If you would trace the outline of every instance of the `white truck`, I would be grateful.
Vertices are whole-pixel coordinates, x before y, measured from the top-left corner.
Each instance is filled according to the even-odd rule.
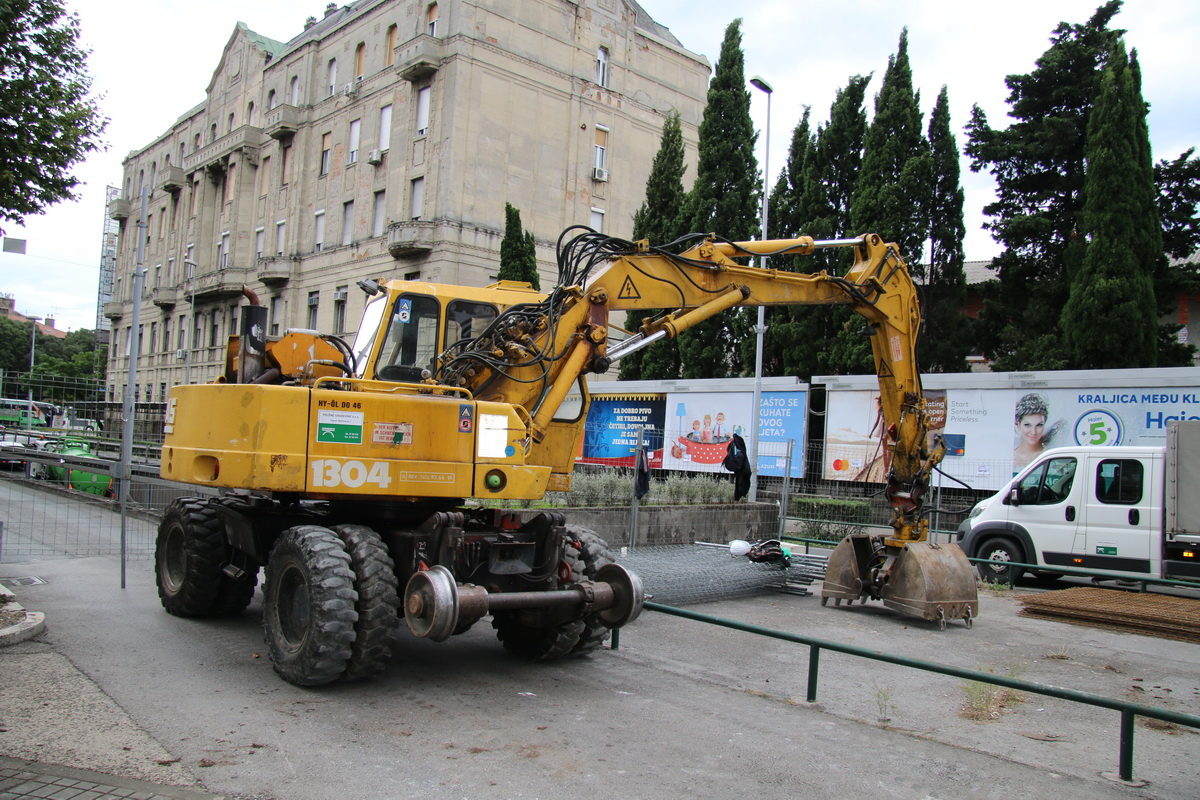
[[[1200,580],[1200,421],[1172,421],[1168,425],[1164,446],[1077,446],[1049,449],[1036,458],[996,494],[978,503],[958,528],[958,542],[968,557],[988,559],[995,563],[977,564],[984,580],[1012,582],[1025,570],[1005,562],[1105,571],[1119,577],[1129,576]],[[1038,577],[1055,578],[1056,572],[1033,570]]]

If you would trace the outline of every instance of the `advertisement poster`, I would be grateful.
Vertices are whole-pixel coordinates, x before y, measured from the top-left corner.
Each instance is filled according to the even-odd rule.
[[[1104,389],[1070,388],[944,390],[942,402],[947,455],[941,466],[942,471],[978,489],[997,489],[1047,449],[1062,446],[1162,445],[1168,422],[1173,419],[1200,419],[1200,390],[1162,389]],[[881,439],[883,426],[878,413],[876,391],[830,391],[823,477],[836,480],[881,482],[886,471],[886,458]]]
[[[626,396],[602,396],[593,398],[589,411],[584,435],[582,455],[578,460],[583,463],[605,464],[614,466],[633,467],[640,428],[644,430],[644,441],[651,470],[663,467],[663,436],[665,401],[663,395],[630,395]]]
[[[752,394],[747,392],[690,392],[667,394],[666,446],[663,459],[663,468],[679,470],[707,472],[725,472],[722,463],[731,437],[736,432],[746,439],[751,418]]]
[[[807,393],[802,391],[775,392],[765,391],[761,393],[759,445],[758,451],[759,475],[781,477],[787,463],[787,440],[793,440],[791,470],[791,477],[804,478],[807,422]]]

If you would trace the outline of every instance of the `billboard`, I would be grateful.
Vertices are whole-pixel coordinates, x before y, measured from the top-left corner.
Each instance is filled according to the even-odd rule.
[[[646,447],[650,468],[661,468],[663,464],[663,435],[665,400],[663,395],[618,395],[593,397],[587,418],[580,462],[633,468],[640,430]]]
[[[1174,419],[1200,419],[1200,388],[1102,388],[1064,388],[1066,387],[941,389],[940,412],[934,407],[935,392],[926,391],[927,402],[947,442],[947,455],[941,466],[942,471],[978,489],[998,489],[1046,449],[1061,446],[1163,445],[1167,422]],[[886,472],[886,455],[882,442],[882,423],[877,410],[878,391],[830,390],[823,477],[834,480],[881,482]]]

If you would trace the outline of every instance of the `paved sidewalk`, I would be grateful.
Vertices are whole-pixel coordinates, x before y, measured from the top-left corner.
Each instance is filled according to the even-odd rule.
[[[223,796],[183,787],[169,786],[68,767],[15,759],[0,756],[0,800],[223,800]]]

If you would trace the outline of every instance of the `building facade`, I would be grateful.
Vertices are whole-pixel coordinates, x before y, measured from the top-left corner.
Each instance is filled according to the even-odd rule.
[[[689,51],[632,0],[362,0],[345,6],[329,5],[322,19],[309,18],[302,32],[286,43],[264,38],[239,23],[223,51],[202,103],[183,114],[171,129],[125,159],[121,197],[109,204],[120,227],[111,299],[102,306],[113,332],[108,369],[110,400],[122,397],[131,358],[137,358],[137,401],[163,401],[170,385],[210,381],[223,371],[226,336],[235,332],[245,284],[269,309],[269,335],[296,327],[349,335],[355,330],[365,297],[354,285],[359,279],[407,279],[481,286],[496,278],[506,202],[520,208],[524,228],[536,235],[543,286],[556,281],[554,242],[564,228],[581,223],[618,236],[629,236],[667,113],[681,114],[689,163],[695,164],[696,133],[703,111],[710,69],[706,59]],[[140,238],[143,291],[132,297]],[[131,315],[138,303],[137,339]]]

